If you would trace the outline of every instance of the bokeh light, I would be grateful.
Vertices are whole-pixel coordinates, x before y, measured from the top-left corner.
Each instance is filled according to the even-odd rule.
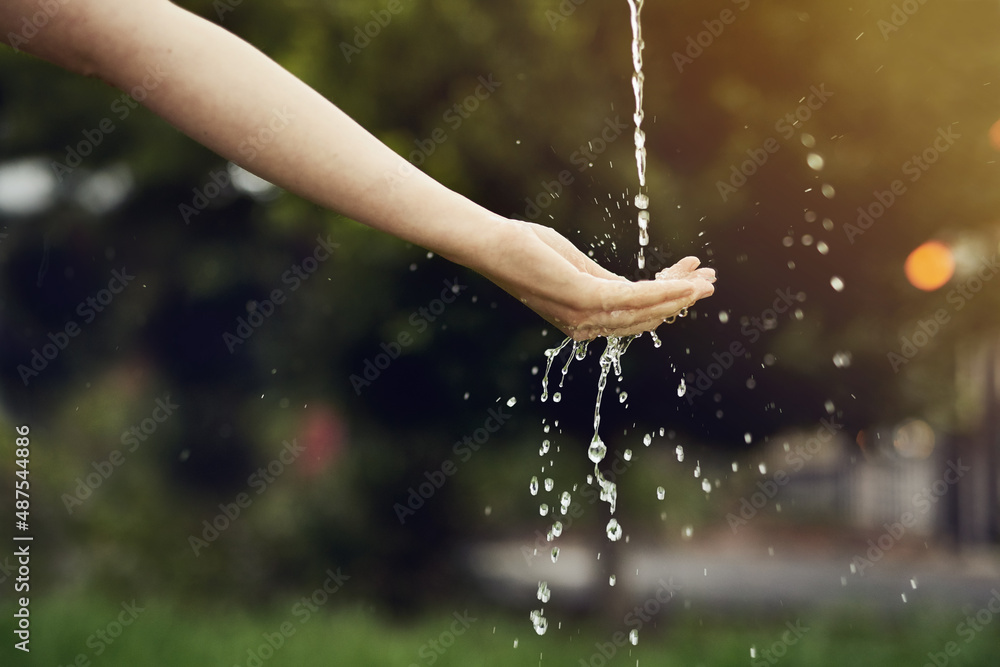
[[[930,291],[936,290],[948,282],[954,274],[955,262],[951,249],[941,241],[928,241],[913,250],[907,258],[904,267],[907,278],[911,284],[921,290]]]
[[[933,452],[936,441],[934,429],[925,421],[918,419],[912,419],[898,426],[895,432],[893,442],[894,447],[899,454],[905,458],[920,459],[925,459]]]
[[[989,137],[991,146],[996,150],[1000,151],[1000,120],[997,120],[991,127],[989,131]]]

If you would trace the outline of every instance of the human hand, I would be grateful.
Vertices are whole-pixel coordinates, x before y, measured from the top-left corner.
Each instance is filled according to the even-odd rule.
[[[498,268],[480,271],[574,340],[585,340],[600,336],[626,336],[654,330],[661,324],[698,300],[714,293],[715,271],[710,268],[699,268],[700,261],[694,257],[687,257],[657,274],[655,280],[632,282],[603,268],[553,229],[530,222],[508,221],[512,226],[512,240],[508,247],[497,253],[497,261],[489,263]]]

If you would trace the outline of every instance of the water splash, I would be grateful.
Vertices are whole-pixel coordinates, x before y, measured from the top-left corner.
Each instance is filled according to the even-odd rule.
[[[594,474],[588,477],[588,484],[596,482],[600,489],[600,499],[609,504],[611,515],[616,511],[617,487],[615,483],[605,478],[598,465],[607,456],[607,447],[600,437],[599,432],[601,418],[600,411],[604,391],[607,385],[608,376],[613,372],[620,381],[622,376],[621,358],[627,350],[632,341],[641,335],[620,337],[610,336],[606,338],[607,344],[599,360],[600,371],[594,416],[594,434],[588,450],[588,457],[594,464]],[[541,397],[544,402],[548,397],[548,376],[555,360],[559,353],[572,342],[572,352],[566,360],[562,368],[562,374],[564,379],[573,360],[583,359],[586,353],[588,341],[578,342],[566,337],[557,347],[546,350],[547,364],[542,380],[543,391]]]

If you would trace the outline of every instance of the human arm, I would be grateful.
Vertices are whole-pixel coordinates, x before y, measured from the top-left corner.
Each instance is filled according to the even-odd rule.
[[[59,6],[46,25],[21,48],[65,68],[102,79],[125,91],[141,85],[155,71],[161,79],[142,103],[195,140],[263,178],[320,205],[421,246],[483,274],[574,338],[648,331],[674,313],[713,291],[714,271],[693,268],[669,279],[632,283],[599,267],[552,229],[499,217],[431,179],[404,160],[332,104],[255,48],[229,32],[165,0],[73,0]],[[6,0],[0,7],[0,35],[10,35],[23,19],[39,9],[33,0]],[[247,140],[274,126],[277,114],[283,122],[271,141],[251,154],[241,150]]]

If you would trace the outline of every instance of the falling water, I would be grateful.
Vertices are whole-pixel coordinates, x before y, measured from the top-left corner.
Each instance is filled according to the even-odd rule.
[[[643,86],[644,80],[642,54],[644,47],[641,29],[641,11],[645,0],[629,0],[632,31],[632,57],[633,67],[632,84],[635,98],[634,133],[636,163],[639,185],[634,201],[637,211],[639,234],[638,269],[645,269],[644,249],[649,243],[649,197],[646,190],[646,161],[645,134],[641,126],[644,118],[643,103]],[[599,466],[607,453],[607,447],[599,435],[601,402],[609,374],[614,371],[616,378],[621,379],[621,358],[632,341],[639,335],[621,337],[607,336],[607,345],[600,358],[600,370],[594,416],[594,434],[587,454],[594,465],[594,476],[588,475],[588,483],[595,481],[600,488],[600,499],[609,504],[611,516],[606,528],[609,540],[618,541],[623,535],[623,530],[614,516],[617,498],[617,485],[604,477]],[[549,399],[549,374],[556,358],[565,347],[572,343],[572,350],[561,369],[560,388],[562,387],[573,360],[584,360],[589,342],[566,339],[556,347],[546,350],[547,363],[542,380],[541,402]],[[532,611],[531,618],[537,634],[544,634],[547,628],[543,609]],[[544,603],[548,602],[550,593],[546,582],[539,582],[538,598]],[[556,520],[549,532],[548,542],[562,534],[562,524]],[[560,499],[560,511],[565,514],[571,501],[570,493],[564,491]],[[548,454],[551,442],[545,439],[539,452],[540,456]],[[533,477],[529,488],[533,496],[538,493],[538,479]],[[550,477],[544,480],[544,489],[551,493],[555,484]],[[560,548],[553,546],[551,553],[552,562],[557,562]],[[629,638],[633,646],[638,642],[638,633],[633,631]],[[547,515],[550,507],[544,503],[540,505],[540,514]],[[562,395],[557,391],[552,394],[553,402],[559,402]],[[629,395],[623,391],[619,395],[620,402],[624,403]],[[660,347],[661,341],[651,332],[655,347]],[[647,447],[651,441],[651,435],[646,435],[643,441]],[[626,460],[631,460],[631,451],[627,450]],[[679,315],[683,318],[687,313],[685,308]],[[663,499],[662,488],[657,495]],[[613,587],[615,580],[613,575],[610,582]],[[676,316],[670,318],[667,323],[673,322]],[[545,433],[549,433],[549,427],[545,426]]]
[[[639,248],[637,259],[639,269],[643,269],[645,265],[644,249],[649,243],[648,229],[649,215],[648,209],[649,199],[646,193],[646,183],[645,179],[646,163],[645,134],[641,127],[644,116],[643,107],[643,86],[644,80],[642,54],[644,47],[641,29],[641,12],[644,0],[628,0],[630,8],[632,32],[632,54],[633,68],[632,83],[635,99],[635,131],[634,135],[636,160],[639,183],[639,190],[635,197],[635,204],[638,210]]]
[[[605,478],[598,466],[607,454],[607,448],[599,434],[601,417],[600,411],[603,394],[606,387],[609,374],[613,371],[617,378],[621,378],[621,358],[630,344],[637,336],[614,337],[610,335],[607,339],[607,345],[599,360],[600,370],[594,416],[594,434],[588,450],[588,457],[594,464],[594,479],[600,488],[600,499],[609,504],[611,515],[615,513],[617,497],[617,487],[615,483]],[[547,365],[542,380],[543,389],[541,399],[544,403],[548,398],[548,376],[555,359],[559,352],[572,342],[573,348],[562,369],[561,387],[573,359],[582,360],[586,354],[587,342],[578,342],[568,338],[556,347],[545,351]],[[609,537],[615,542],[621,534],[621,528],[613,518],[608,528]],[[536,488],[534,478],[532,489]]]

